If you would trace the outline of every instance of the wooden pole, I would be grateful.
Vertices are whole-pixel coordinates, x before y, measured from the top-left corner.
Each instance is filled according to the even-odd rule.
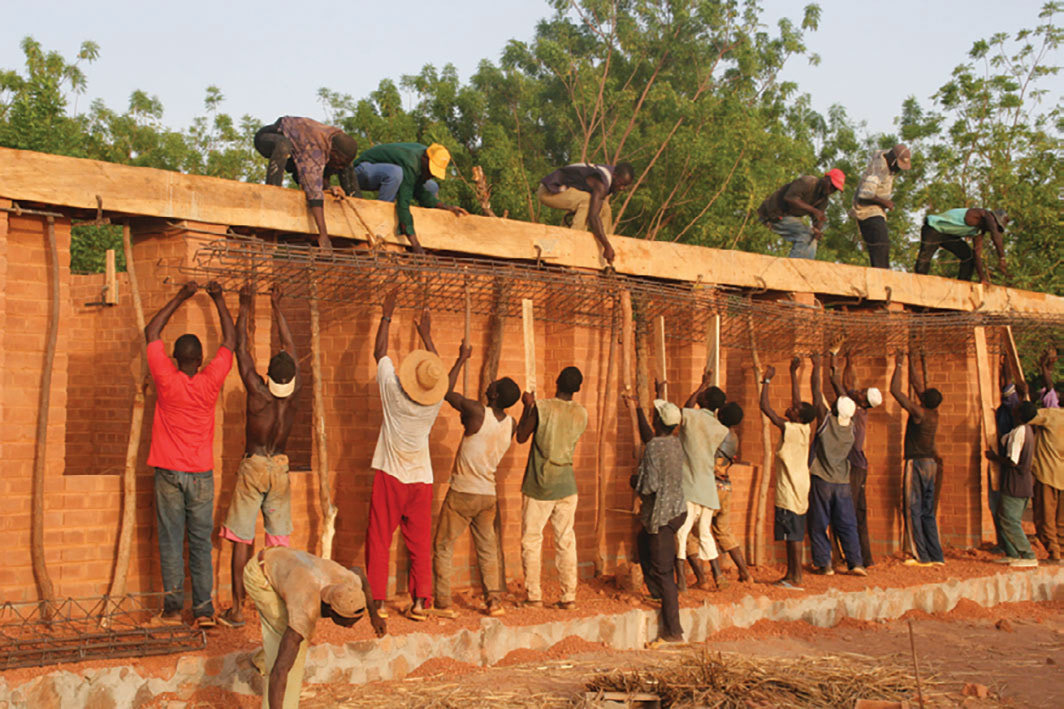
[[[312,280],[312,288],[310,304],[311,343],[313,387],[313,408],[314,428],[317,445],[318,462],[319,499],[323,521],[323,526],[320,541],[320,556],[325,559],[331,559],[337,509],[332,501],[331,488],[331,477],[328,459],[326,428],[325,424],[320,335],[320,319],[316,281]]]
[[[770,420],[762,413],[761,422],[762,446],[763,450],[762,465],[758,486],[753,535],[753,565],[757,566],[765,564],[767,557],[765,543],[765,517],[773,455],[771,441]],[[760,402],[762,386],[761,379],[761,365],[757,348],[752,315],[747,316],[756,393]]]
[[[617,308],[615,299],[612,310],[611,323],[608,340],[608,352],[605,379],[600,389],[598,416],[596,450],[596,503],[595,544],[596,551],[595,564],[596,577],[606,573],[606,494],[607,486],[603,467],[605,431],[611,420],[610,413],[617,407],[617,397],[611,392],[616,348],[616,336]]]
[[[469,344],[471,335],[471,297],[467,278],[464,284],[465,307],[464,316],[464,341]],[[470,367],[468,363],[463,368],[463,395],[467,398],[471,398],[470,385]]]
[[[664,317],[660,315],[655,318],[654,337],[656,353],[657,368],[656,375],[658,382],[667,382],[667,366],[665,336],[665,324]],[[668,400],[668,389],[667,384],[663,386],[663,391],[662,395],[664,399]]]
[[[1007,361],[1014,378],[1014,382],[1025,381],[1022,365],[1012,332],[1011,326],[1004,326],[1004,336],[1007,357]]]
[[[706,365],[704,371],[712,371],[713,386],[720,386],[721,377],[720,366],[720,332],[721,316],[717,314],[711,317],[707,323],[706,345],[707,353]]]
[[[973,327],[981,424],[981,443],[980,450],[995,449],[997,440],[994,398],[996,391],[993,368],[990,358],[987,343],[985,327]],[[995,542],[995,530],[989,508],[989,492],[1000,490],[1000,470],[998,465],[980,456],[981,466],[986,470],[986,474],[980,476],[981,540]]]
[[[122,475],[122,511],[115,565],[109,592],[109,597],[118,598],[125,595],[135,519],[136,502],[135,496],[136,469],[143,426],[146,392],[149,381],[144,338],[145,320],[131,243],[131,229],[127,222],[123,227],[123,247],[134,311],[136,329],[134,336],[139,345],[139,367],[134,363],[135,370],[131,372],[134,383],[134,396],[125,463]]]
[[[536,375],[535,337],[534,326],[534,308],[532,299],[522,299],[522,316],[525,371],[526,391],[536,393],[537,386]]]
[[[47,245],[50,262],[50,310],[39,392],[34,464],[32,485],[31,535],[30,540],[32,566],[41,602],[41,616],[47,619],[51,617],[50,603],[54,600],[54,588],[46,566],[43,537],[44,511],[43,505],[45,491],[44,479],[46,466],[48,421],[50,410],[50,397],[60,314],[60,291],[58,253],[55,234],[54,217],[48,216],[46,222]]]
[[[621,360],[622,364],[621,381],[625,395],[632,395],[632,357],[634,337],[634,328],[633,315],[630,290],[625,289],[620,292],[621,326]],[[633,459],[638,460],[641,455],[641,441],[637,417],[633,407],[630,418],[633,438]]]
[[[105,288],[103,302],[112,305],[117,304],[118,300],[116,273],[116,262],[115,251],[112,249],[107,249],[105,253]]]

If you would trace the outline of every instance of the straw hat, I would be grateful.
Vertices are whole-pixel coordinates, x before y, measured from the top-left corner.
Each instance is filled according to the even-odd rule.
[[[437,355],[425,350],[414,350],[401,362],[398,372],[399,382],[405,394],[416,403],[427,406],[436,404],[442,400],[448,390],[448,379],[447,372],[441,360]]]

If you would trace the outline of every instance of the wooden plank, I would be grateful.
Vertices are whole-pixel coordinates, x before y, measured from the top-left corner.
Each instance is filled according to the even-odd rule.
[[[1006,351],[1006,358],[1015,382],[1021,382],[1025,380],[1022,364],[1018,352],[1012,332],[1011,326],[1004,326],[1004,336]]]
[[[525,390],[536,394],[537,389],[534,321],[533,301],[529,299],[522,299],[522,317],[526,383]]]
[[[720,334],[721,316],[718,314],[711,317],[707,323],[706,346],[706,362],[704,371],[712,371],[713,386],[720,386],[721,376],[720,356],[721,352],[720,339]]]
[[[98,194],[108,212],[296,233],[317,234],[301,191],[167,171],[0,148],[0,197],[58,207],[71,207],[96,212]],[[611,240],[617,253],[616,268],[619,273],[706,284],[852,296],[946,309],[1005,311],[1064,314],[1064,298],[943,278],[803,259],[795,259],[614,236]],[[541,257],[556,265],[600,270],[599,249],[591,233],[513,220],[477,216],[457,217],[445,210],[413,208],[419,236],[425,248],[499,258],[534,260]],[[348,199],[360,218],[352,220],[341,202],[328,199],[324,205],[331,236],[365,240],[367,231],[384,236],[387,243],[406,244],[405,237],[397,237],[394,205],[377,201]]]
[[[994,367],[988,350],[985,328],[977,326],[974,330],[975,356],[977,372],[979,407],[981,421],[979,457],[981,474],[980,481],[981,537],[983,541],[995,541],[996,534],[989,508],[989,492],[1000,489],[1000,469],[998,465],[986,460],[982,452],[991,448],[996,449],[997,430],[996,432],[995,405]]]
[[[464,342],[471,345],[471,297],[469,289],[468,280],[464,282],[464,296],[465,300],[464,321]],[[471,395],[469,379],[471,366],[467,362],[463,368],[463,395],[467,398],[479,398]]]
[[[105,287],[103,301],[108,304],[113,305],[117,304],[118,300],[118,295],[116,273],[116,258],[114,249],[108,249],[105,253]]]
[[[621,383],[625,396],[633,396],[632,367],[632,357],[634,350],[634,324],[630,290],[625,289],[620,292],[621,322]],[[633,407],[630,412],[633,441],[633,457],[638,460],[641,454],[641,440],[636,412]]]
[[[656,377],[658,382],[667,382],[667,360],[665,338],[665,327],[664,316],[659,315],[655,318],[654,327],[655,356],[657,364]],[[668,400],[668,389],[666,383],[663,387],[662,397]]]

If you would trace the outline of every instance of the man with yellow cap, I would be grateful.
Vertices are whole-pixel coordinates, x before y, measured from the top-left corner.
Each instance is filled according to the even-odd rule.
[[[263,709],[294,709],[299,705],[307,648],[318,620],[326,616],[341,627],[351,627],[368,611],[375,634],[380,637],[386,633],[386,625],[372,604],[368,604],[365,595],[366,577],[360,568],[347,569],[333,561],[320,558],[304,551],[283,547],[272,547],[260,551],[256,558],[244,567],[243,582],[248,596],[255,604],[260,619],[265,666],[261,669],[268,677],[262,703]]]
[[[428,146],[418,143],[392,143],[373,146],[360,154],[355,161],[354,170],[360,189],[378,192],[378,200],[395,202],[400,232],[408,237],[412,248],[417,253],[424,253],[416,235],[410,205],[415,199],[421,207],[446,209],[457,216],[468,215],[467,211],[460,207],[446,204],[438,200],[438,185],[434,180],[444,180],[451,157],[446,147],[436,142]]]
[[[372,596],[378,609],[387,595],[389,551],[396,528],[401,527],[410,560],[408,587],[412,602],[408,615],[415,620],[426,620],[432,592],[431,520],[433,496],[433,473],[429,450],[429,435],[446,394],[452,391],[462,365],[469,355],[470,347],[463,342],[457,361],[448,375],[431,339],[429,310],[425,309],[416,327],[425,348],[412,351],[396,368],[387,352],[389,329],[398,294],[392,290],[384,299],[374,350],[383,418],[371,466],[374,472],[365,549],[367,570]]]

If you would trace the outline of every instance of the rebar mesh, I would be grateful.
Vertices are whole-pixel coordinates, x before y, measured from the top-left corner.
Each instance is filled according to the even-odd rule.
[[[990,351],[1000,351],[1002,326],[1011,326],[1017,344],[1042,348],[1049,344],[1064,345],[1064,315],[1039,315],[1010,312],[888,312],[881,306],[869,305],[843,310],[768,299],[707,285],[676,282],[512,261],[364,250],[324,252],[308,245],[270,243],[250,237],[233,236],[199,243],[192,265],[178,268],[182,276],[219,281],[226,290],[236,290],[248,282],[261,294],[277,283],[290,298],[318,297],[321,301],[344,307],[373,307],[389,289],[398,288],[398,307],[463,312],[468,291],[472,314],[484,315],[497,312],[506,317],[519,317],[522,298],[534,300],[537,319],[588,327],[609,328],[613,301],[624,290],[630,291],[634,311],[644,322],[664,315],[668,336],[687,341],[702,341],[710,318],[721,315],[721,342],[724,347],[768,353],[805,354],[826,349],[836,338],[843,337],[854,355],[876,355],[903,350],[921,350],[928,353],[966,352],[972,347],[974,327],[987,327]]]
[[[93,659],[102,659],[167,654],[202,649],[207,645],[204,631],[184,625],[164,625],[151,623],[164,594],[131,594],[120,597],[71,598],[47,602],[4,603],[0,608],[0,670],[47,665]]]

